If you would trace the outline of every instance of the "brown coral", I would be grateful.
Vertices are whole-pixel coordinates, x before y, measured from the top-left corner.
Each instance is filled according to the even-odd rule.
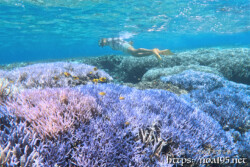
[[[1,104],[7,100],[8,96],[10,96],[12,92],[11,86],[9,82],[7,81],[9,80],[4,79],[0,79],[0,104]]]

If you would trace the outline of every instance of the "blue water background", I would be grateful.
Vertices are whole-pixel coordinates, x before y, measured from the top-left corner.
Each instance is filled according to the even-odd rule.
[[[192,49],[204,47],[250,47],[250,2],[247,0],[198,0],[191,1],[175,0],[156,1],[148,0],[141,1],[125,0],[110,1],[104,0],[89,0],[81,1],[73,0],[69,1],[55,0],[56,1],[42,0],[35,1],[27,0],[5,0],[0,2],[0,64],[11,63],[25,61],[32,61],[87,56],[96,56],[122,53],[106,48],[102,48],[98,47],[98,40],[103,37],[126,37],[128,41],[133,40],[135,48],[158,48],[163,49],[168,48],[176,52],[188,49]]]

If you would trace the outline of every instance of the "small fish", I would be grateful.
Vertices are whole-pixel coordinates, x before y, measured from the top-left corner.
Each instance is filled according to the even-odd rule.
[[[90,71],[89,74],[92,74],[94,72]]]
[[[107,94],[104,92],[99,92],[99,95],[103,96]]]
[[[106,81],[106,77],[102,77],[98,79],[102,82],[105,82]]]
[[[124,100],[126,98],[121,96],[119,98],[120,100]]]
[[[13,83],[15,82],[11,80],[8,82]]]
[[[67,77],[71,76],[71,74],[67,72],[62,73]]]
[[[57,81],[58,79],[59,81],[59,77],[55,76],[52,78]]]
[[[92,81],[96,83],[100,80],[97,79],[93,79]]]
[[[93,70],[96,71],[98,70],[97,67],[94,67]]]
[[[127,127],[130,123],[129,122],[125,122],[125,124]]]
[[[73,76],[74,81],[75,80],[79,80],[79,77],[75,76]]]

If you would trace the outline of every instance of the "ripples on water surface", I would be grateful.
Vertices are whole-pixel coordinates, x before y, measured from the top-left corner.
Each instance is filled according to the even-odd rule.
[[[250,12],[250,2],[247,0],[195,0],[191,1],[175,0],[156,1],[152,0],[137,1],[131,0],[118,0],[114,1],[102,0],[29,0],[0,0],[0,56],[2,62],[10,62],[26,60],[35,60],[50,58],[58,58],[74,56],[89,56],[100,55],[104,53],[113,53],[111,50],[98,48],[97,44],[97,40],[102,37],[118,37],[116,36],[131,37],[134,42],[136,47],[148,47],[170,48],[174,50],[187,49],[191,49],[199,47],[230,46],[249,46]]]

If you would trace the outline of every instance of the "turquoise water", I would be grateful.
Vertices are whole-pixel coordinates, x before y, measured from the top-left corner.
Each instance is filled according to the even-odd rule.
[[[154,166],[165,167],[188,166],[220,166],[225,167],[232,166],[249,167],[250,161],[250,33],[250,0],[138,0],[0,0],[0,166],[58,166],[62,167],[75,166],[83,167],[102,166]],[[113,50],[109,47],[98,47],[98,39],[110,37],[120,37],[127,41],[134,41],[134,48],[148,48],[170,49],[174,54],[159,51],[161,58],[151,54],[153,52],[146,51],[147,58],[139,54],[132,56],[124,56],[122,52]],[[111,46],[119,46],[113,40],[107,42]],[[130,48],[131,53],[137,52]],[[125,46],[129,46],[119,41]]]
[[[176,52],[183,50],[205,47],[249,47],[250,31],[250,2],[247,0],[196,0],[192,1],[176,0],[167,0],[163,1],[147,0],[142,1],[124,0],[109,1],[107,0],[58,0],[54,1],[46,0],[0,0],[0,64],[29,61],[87,56],[97,56],[111,54],[120,54],[121,52],[112,51],[110,48],[98,48],[98,39],[105,37],[122,37],[128,40],[134,41],[134,47],[153,48],[158,48],[163,49],[168,48]]]

